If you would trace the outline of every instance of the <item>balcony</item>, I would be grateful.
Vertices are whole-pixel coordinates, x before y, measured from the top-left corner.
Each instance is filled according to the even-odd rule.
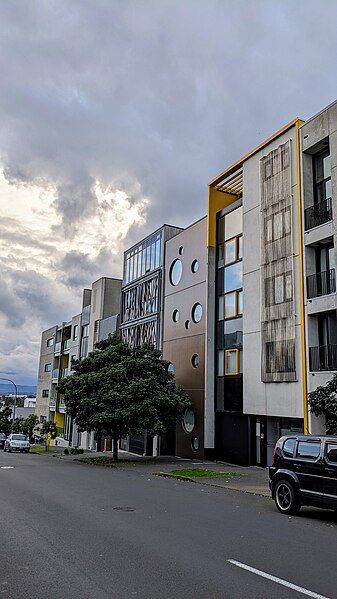
[[[49,403],[49,410],[51,411],[55,411],[56,409],[56,403],[55,399],[51,399]]]
[[[331,294],[336,292],[335,269],[332,269],[324,271],[307,276],[307,298],[309,299],[322,296]]]
[[[66,411],[66,407],[64,402],[62,401],[59,402],[58,410],[59,412],[64,414]]]
[[[326,346],[309,347],[309,368],[311,372],[324,371],[337,371],[337,345],[324,345]]]
[[[59,370],[58,369],[54,369],[52,372],[52,381],[53,383],[57,383],[58,381],[59,374]]]
[[[71,341],[70,339],[66,339],[63,343],[63,351],[68,350],[70,347]]]
[[[56,342],[58,343],[55,343],[54,349],[54,353],[55,355],[59,355],[61,352],[61,342]]]
[[[65,368],[60,370],[60,378],[64,378],[68,376],[69,372],[69,368]]]
[[[316,204],[305,209],[304,213],[305,221],[305,229],[306,231],[332,220],[332,202],[331,197],[325,200]]]

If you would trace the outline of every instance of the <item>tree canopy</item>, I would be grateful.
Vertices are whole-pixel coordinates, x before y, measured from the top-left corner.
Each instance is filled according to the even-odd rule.
[[[324,386],[319,386],[316,390],[309,393],[308,397],[310,409],[316,416],[325,416],[326,420],[326,433],[336,435],[337,433],[337,374],[335,374],[331,380]]]
[[[59,385],[59,392],[64,395],[64,400],[68,413],[75,418],[80,430],[92,430],[111,436],[114,440],[114,454],[116,458],[117,440],[123,436],[147,430],[150,435],[161,434],[171,425],[179,420],[190,403],[190,398],[183,389],[177,387],[174,377],[168,370],[169,363],[161,359],[161,352],[150,346],[132,348],[120,339],[116,334],[99,343],[86,359],[73,363],[74,374],[62,380]]]

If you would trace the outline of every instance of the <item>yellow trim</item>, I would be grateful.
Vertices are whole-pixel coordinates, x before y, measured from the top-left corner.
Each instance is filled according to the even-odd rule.
[[[226,349],[225,352],[225,376],[234,376],[238,374],[239,374],[239,350],[235,348],[231,348],[233,349]],[[236,368],[235,372],[228,372],[228,354],[234,352],[235,352],[236,356],[235,355],[236,364]]]
[[[207,219],[208,217],[207,230],[207,246],[216,247],[216,214],[220,211],[236,201],[239,197],[233,194],[226,193],[219,191],[213,187],[209,186],[208,201],[208,212]]]
[[[304,434],[309,434],[308,409],[308,397],[307,374],[306,342],[305,319],[304,271],[303,242],[302,194],[301,173],[301,160],[300,137],[300,133],[299,129],[303,121],[297,120],[296,125],[296,163],[297,185],[298,222],[299,261],[299,278],[300,300],[300,317],[301,321],[300,325],[301,335],[301,361],[302,383],[303,419],[304,417]]]

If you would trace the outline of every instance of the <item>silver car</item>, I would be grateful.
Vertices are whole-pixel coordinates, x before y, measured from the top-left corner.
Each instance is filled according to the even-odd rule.
[[[30,449],[30,445],[29,441],[25,435],[17,433],[13,433],[8,436],[5,442],[4,450],[9,452],[16,451],[24,452],[28,453]]]

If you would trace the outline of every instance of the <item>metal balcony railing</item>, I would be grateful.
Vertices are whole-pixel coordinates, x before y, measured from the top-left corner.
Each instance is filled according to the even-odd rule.
[[[54,369],[52,372],[52,379],[53,381],[57,381],[58,379],[59,374],[59,370],[58,369]]]
[[[71,341],[72,340],[68,339],[64,341],[63,344],[63,349],[66,350],[70,348]]]
[[[61,369],[60,374],[61,378],[67,377],[69,373],[69,368],[63,368],[65,369]]]
[[[326,295],[336,292],[336,284],[335,269],[332,269],[320,272],[307,276],[307,298],[309,299]]]
[[[337,370],[337,345],[327,345],[323,346],[309,347],[309,367],[311,372],[320,371],[332,371]]]
[[[61,342],[57,342],[56,344],[55,342],[54,349],[54,353],[56,354],[61,352]]]
[[[304,212],[305,220],[305,230],[308,230],[332,220],[332,202],[331,197],[325,200],[315,204],[313,206],[306,208]]]

